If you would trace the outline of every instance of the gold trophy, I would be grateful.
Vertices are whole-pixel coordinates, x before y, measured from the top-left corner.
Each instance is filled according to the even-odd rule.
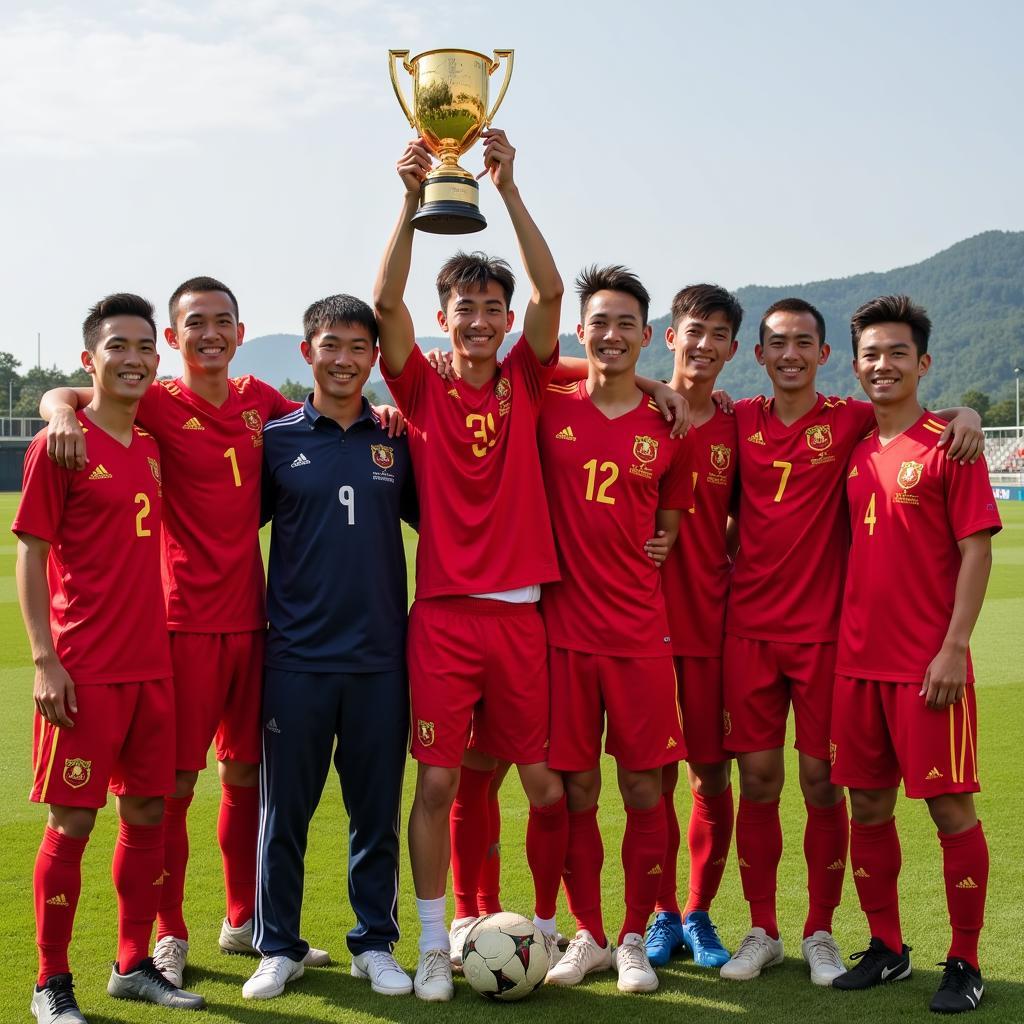
[[[421,188],[420,208],[411,221],[417,229],[440,234],[472,233],[486,228],[486,221],[479,209],[479,186],[474,176],[459,165],[458,158],[469,149],[492,120],[506,93],[513,66],[513,49],[495,50],[493,60],[474,50],[429,50],[409,60],[409,50],[389,50],[389,69],[395,93],[411,127],[423,138],[428,149],[441,160],[440,165],[429,172]],[[489,78],[499,68],[502,57],[506,60],[504,80],[494,106],[487,112]],[[413,79],[413,105],[411,110],[399,84],[396,65],[399,60]]]

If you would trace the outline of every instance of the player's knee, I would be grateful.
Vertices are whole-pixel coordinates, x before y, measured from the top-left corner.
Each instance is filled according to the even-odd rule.
[[[700,796],[707,798],[719,796],[729,787],[731,780],[731,762],[708,764],[693,764],[688,766],[688,779],[691,789]],[[663,790],[667,792],[671,791],[665,783],[663,774]]]
[[[118,801],[118,813],[123,821],[130,825],[153,826],[160,824],[162,820],[164,809],[164,799],[160,797],[121,797]]]
[[[661,801],[662,793],[661,771],[641,772],[619,771],[619,787],[625,806],[643,811],[655,806]]]
[[[48,826],[72,838],[87,838],[91,833],[96,821],[96,810],[91,808],[83,808],[51,805],[49,809]]]
[[[177,799],[183,799],[192,795],[195,789],[198,779],[198,771],[177,771],[175,779],[175,790],[172,796]]]
[[[938,832],[948,835],[954,835],[968,830],[976,824],[977,818],[972,794],[946,794],[927,800],[930,814]]]
[[[564,778],[564,784],[569,812],[577,812],[587,810],[596,804],[600,794],[601,780],[599,772],[587,772],[585,773],[569,773]]]
[[[779,799],[783,787],[784,775],[782,768],[766,762],[756,762],[740,763],[740,784],[742,797],[755,802],[769,802]]]
[[[545,765],[534,765],[527,768],[521,768],[520,773],[524,790],[531,805],[537,807],[551,806],[561,800],[565,792],[565,788],[560,774],[551,770]]]
[[[218,762],[218,769],[221,781],[227,785],[249,788],[257,786],[259,779],[259,765],[230,760]]]
[[[850,789],[850,796],[851,817],[858,825],[871,825],[882,824],[890,820],[893,815],[895,806],[895,793],[890,790],[866,790]]]
[[[455,798],[459,779],[458,770],[434,766],[421,766],[417,787],[417,798],[423,811],[430,815],[447,814]]]

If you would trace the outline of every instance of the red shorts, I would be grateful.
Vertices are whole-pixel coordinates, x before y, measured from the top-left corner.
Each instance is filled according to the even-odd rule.
[[[545,762],[547,755],[549,699],[544,625],[536,605],[467,597],[445,597],[414,601],[410,615],[407,646],[411,704],[411,754],[420,763],[451,768],[460,766],[472,730],[475,749],[498,759],[522,765]]]
[[[103,808],[108,790],[118,796],[161,797],[174,792],[174,688],[171,678],[143,682],[79,686],[75,691],[79,710],[73,717],[74,728],[54,726],[37,713],[34,717],[34,782],[30,797],[32,801],[70,807]]]
[[[177,733],[176,768],[180,771],[197,771],[205,768],[211,742],[216,742],[217,761],[229,760],[258,765],[261,754],[261,701],[265,631],[260,631],[217,634],[171,632],[170,637],[175,689]]]
[[[795,721],[795,746],[800,752],[822,760],[829,759],[829,735],[836,652],[835,643],[802,644],[754,640],[727,634],[723,651],[724,743],[726,748],[737,753],[772,750],[784,746],[789,708],[792,702]]]
[[[886,789],[898,787],[902,777],[907,797],[925,799],[946,794],[978,792],[976,703],[974,685],[966,686],[962,700],[941,710],[928,708],[917,684],[863,680],[837,675],[834,690],[831,742],[832,782],[854,789]]]
[[[551,647],[548,654],[551,685],[551,745],[548,761],[552,770],[586,772],[596,767],[600,759],[602,735],[607,715],[606,751],[628,771],[645,771],[684,759],[686,750],[672,657],[620,658]]]
[[[731,759],[723,744],[722,658],[676,656],[674,660],[688,761],[697,764],[715,764]]]

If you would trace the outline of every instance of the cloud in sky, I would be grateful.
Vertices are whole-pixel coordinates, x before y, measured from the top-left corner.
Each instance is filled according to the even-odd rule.
[[[420,20],[416,10],[395,4],[374,5],[368,0],[336,2],[265,0],[219,0],[196,7],[167,0],[143,0],[128,11],[107,3],[56,6],[41,10],[25,6],[13,13],[0,39],[0,154],[73,159],[103,152],[167,153],[224,130],[256,130],[266,133],[353,103],[378,99],[382,38],[416,37]]]

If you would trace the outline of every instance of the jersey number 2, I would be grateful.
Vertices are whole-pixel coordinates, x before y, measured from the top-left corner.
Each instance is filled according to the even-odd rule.
[[[147,537],[151,536],[151,530],[144,525],[144,521],[151,511],[151,505],[148,497],[145,493],[141,492],[134,497],[134,502],[139,508],[136,514],[136,535],[139,537]]]

